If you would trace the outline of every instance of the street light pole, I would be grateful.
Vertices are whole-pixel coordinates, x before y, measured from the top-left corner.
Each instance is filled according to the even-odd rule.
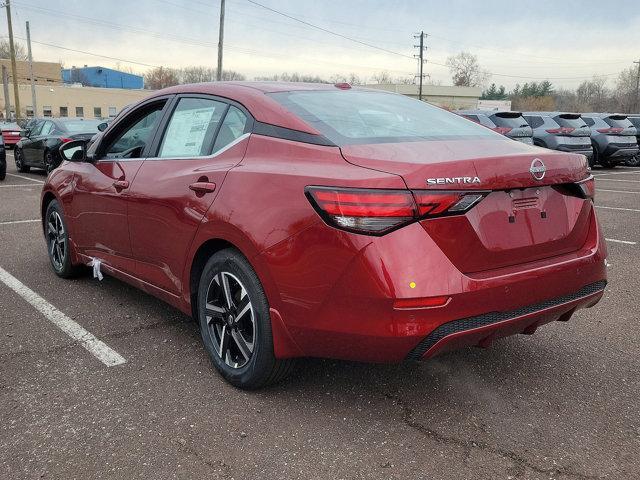
[[[225,1],[226,0],[221,0],[220,9],[219,39],[218,48],[218,57],[217,72],[216,76],[218,82],[222,80],[223,64],[223,51],[224,29]]]
[[[14,100],[15,108],[16,120],[20,120],[20,111],[19,94],[17,72],[16,60],[15,55],[15,49],[13,37],[12,23],[10,5],[10,0],[6,0],[5,4],[7,17],[10,49],[11,64],[12,72],[12,77],[14,93]]]
[[[36,97],[35,82],[33,70],[33,62],[31,45],[30,30],[30,25],[28,20],[26,23],[26,29],[28,52],[28,56],[30,76],[31,83],[32,103],[32,108],[33,116],[36,117],[38,116],[37,103]]]

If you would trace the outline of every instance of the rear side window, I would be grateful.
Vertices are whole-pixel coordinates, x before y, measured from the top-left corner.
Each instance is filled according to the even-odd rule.
[[[528,124],[521,114],[517,113],[507,112],[497,113],[490,116],[491,120],[499,127],[505,127],[516,128],[529,126]]]
[[[640,117],[627,117],[636,128],[640,128]]]
[[[542,117],[536,116],[524,116],[525,121],[533,128],[537,128],[543,125],[544,121]]]
[[[466,121],[459,116],[423,102],[397,94],[357,90],[335,91],[315,91],[276,92],[269,95],[308,124],[315,128],[336,145],[403,142],[457,138],[486,137],[503,138],[490,130]]]
[[[588,117],[583,117],[583,119],[588,126],[592,126],[596,123],[595,122],[592,118]]]
[[[477,123],[480,123],[480,121],[477,115],[466,115],[466,114],[462,116],[467,119],[473,121]]]
[[[227,109],[227,104],[210,99],[198,98],[182,98],[173,112],[166,129],[161,145],[158,157],[167,157],[176,158],[206,156],[211,153],[214,138],[223,115]]]
[[[241,136],[247,131],[248,118],[241,110],[231,105],[223,121],[215,141],[213,152],[216,152],[220,150],[233,142]]]

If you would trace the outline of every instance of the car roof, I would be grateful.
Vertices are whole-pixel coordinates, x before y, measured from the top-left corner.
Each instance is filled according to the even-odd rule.
[[[516,113],[521,114],[521,112],[512,110],[488,110],[477,109],[473,110],[457,110],[456,113],[469,114],[481,114],[489,116],[498,113]]]
[[[205,94],[217,96],[237,102],[246,108],[258,121],[269,124],[313,134],[321,133],[281,105],[267,94],[271,93],[295,91],[347,91],[352,89],[340,88],[332,84],[292,82],[254,82],[224,81],[203,83],[177,85],[153,92],[150,96],[137,103],[142,103],[152,98],[161,97],[165,95],[186,94]],[[364,90],[393,95],[397,94],[380,90],[357,88],[357,90]]]

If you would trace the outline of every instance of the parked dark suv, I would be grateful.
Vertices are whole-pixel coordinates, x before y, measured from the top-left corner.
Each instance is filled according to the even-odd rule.
[[[526,112],[522,114],[533,130],[533,141],[534,145],[555,150],[582,154],[591,159],[593,153],[590,135],[590,129],[583,119],[580,114],[574,113],[552,112]]]
[[[515,140],[531,145],[533,145],[532,134],[532,130],[520,112],[510,111],[472,110],[460,110],[455,113]]]
[[[637,133],[636,138],[640,146],[640,114],[628,115],[629,121],[636,127]],[[636,167],[640,166],[640,153],[633,157],[629,157],[626,161],[626,165]]]
[[[625,114],[597,113],[583,113],[582,117],[591,130],[591,136],[593,151],[593,156],[591,160],[591,165],[599,164],[606,168],[611,168],[628,160],[638,154],[637,130]]]

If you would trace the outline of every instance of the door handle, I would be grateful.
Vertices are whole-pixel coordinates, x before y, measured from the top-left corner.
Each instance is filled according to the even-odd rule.
[[[114,182],[113,181],[113,186],[117,189],[119,190],[126,189],[130,186],[129,181],[125,180],[118,180]]]
[[[216,184],[211,182],[196,182],[189,185],[189,189],[197,193],[201,193],[201,194],[214,192],[216,188]]]

